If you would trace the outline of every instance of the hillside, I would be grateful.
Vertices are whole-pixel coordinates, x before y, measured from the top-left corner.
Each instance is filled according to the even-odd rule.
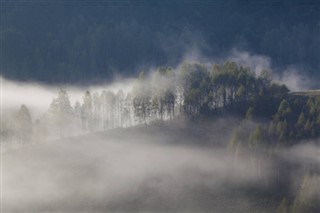
[[[246,141],[245,147],[258,148],[267,146],[300,144],[302,140],[315,139],[320,136],[320,98],[314,94],[318,91],[307,91],[303,93],[290,93],[286,85],[277,83],[273,81],[269,72],[265,69],[258,75],[249,67],[245,67],[231,61],[227,61],[222,64],[216,64],[208,66],[198,62],[185,62],[177,70],[170,67],[159,67],[152,73],[141,72],[137,78],[133,81],[131,89],[125,92],[120,88],[117,92],[103,88],[98,91],[83,90],[83,97],[72,105],[67,91],[60,88],[56,97],[52,99],[51,103],[48,109],[38,117],[33,118],[28,107],[23,103],[16,112],[4,114],[1,133],[4,144],[27,144],[32,142],[56,139],[79,134],[143,125],[149,125],[154,123],[171,122],[181,118],[197,122],[204,122],[227,117],[237,117],[239,125],[232,128],[233,138],[230,146],[235,149],[241,141]]]
[[[134,76],[142,69],[146,70],[151,67],[164,66],[177,66],[187,56],[202,58],[227,59],[231,51],[236,49],[258,55],[269,57],[276,72],[282,73],[287,67],[294,67],[300,70],[304,75],[319,78],[319,51],[320,25],[319,4],[314,0],[280,1],[249,1],[233,0],[228,2],[218,0],[214,1],[158,1],[150,3],[143,1],[125,1],[119,2],[107,1],[92,2],[74,1],[70,2],[58,1],[4,1],[2,5],[2,36],[3,52],[2,63],[3,67],[2,76],[13,80],[42,82],[51,84],[68,83],[76,83],[89,84],[93,82],[111,81],[113,77],[122,76]]]
[[[0,4],[0,70],[0,213],[165,213],[320,213],[320,92],[319,87],[320,71],[320,0],[273,1],[257,0],[93,0],[3,0]]]
[[[292,92],[289,94],[296,96],[301,96],[312,97],[316,97],[320,96],[320,90],[307,90],[305,91]]]
[[[205,124],[197,123],[172,123],[168,126],[164,125],[154,125],[112,130],[104,132],[64,139],[49,143],[41,144],[12,152],[3,155],[3,200],[5,212],[43,212],[49,209],[53,212],[142,212],[236,212],[273,212],[281,206],[282,199],[286,197],[288,202],[286,208],[306,208],[302,205],[296,207],[300,194],[299,190],[295,192],[303,179],[307,184],[305,190],[318,186],[319,176],[304,177],[304,173],[316,160],[313,150],[320,148],[312,144],[290,149],[280,149],[274,154],[266,153],[258,156],[249,150],[243,149],[235,155],[225,149],[227,139],[230,135],[230,128],[238,124],[232,119],[221,120]],[[316,201],[303,212],[316,212],[320,207]],[[314,200],[314,192],[308,191]],[[312,159],[308,164],[306,159]],[[15,204],[18,198],[19,205]]]

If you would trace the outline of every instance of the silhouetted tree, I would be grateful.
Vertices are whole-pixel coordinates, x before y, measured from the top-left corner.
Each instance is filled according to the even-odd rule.
[[[32,138],[33,128],[31,116],[28,108],[23,104],[20,108],[15,115],[14,120],[15,130],[15,134],[18,140],[18,142],[22,143],[26,143],[30,142]]]
[[[90,91],[86,91],[84,96],[83,99],[83,103],[81,109],[81,114],[83,129],[87,131],[91,131],[93,128],[93,112],[92,99]]]
[[[71,127],[73,120],[73,110],[70,103],[69,97],[67,93],[64,89],[60,89],[58,93],[58,97],[54,99],[51,103],[49,110],[51,120],[52,120],[54,125],[58,130],[60,137],[64,137],[70,130],[69,128]]]

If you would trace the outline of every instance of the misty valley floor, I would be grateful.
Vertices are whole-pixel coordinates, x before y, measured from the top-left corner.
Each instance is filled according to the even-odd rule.
[[[139,127],[128,129],[120,129],[35,145],[3,154],[3,212],[10,212],[273,212],[278,203],[278,197],[265,182],[272,175],[268,172],[269,164],[263,164],[263,173],[252,170],[250,160],[245,157],[235,160],[221,146],[230,133],[230,124],[226,122],[217,122],[211,125],[201,126],[164,128],[160,126],[150,127]],[[209,135],[208,130],[219,125],[219,131],[212,131]],[[215,145],[208,146],[208,141]]]

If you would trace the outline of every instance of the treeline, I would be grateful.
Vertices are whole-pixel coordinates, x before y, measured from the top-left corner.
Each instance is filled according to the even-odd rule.
[[[207,65],[199,63],[186,62],[176,69],[168,67],[161,67],[150,73],[140,72],[130,92],[105,90],[99,91],[85,91],[82,99],[71,104],[67,90],[59,89],[57,96],[53,99],[47,112],[36,119],[32,118],[28,108],[24,105],[11,117],[2,121],[1,135],[4,142],[10,146],[15,143],[21,145],[93,132],[139,125],[151,125],[157,122],[162,124],[173,119],[185,118],[189,120],[188,124],[217,119],[226,115],[231,115],[240,118],[239,124],[225,143],[236,164],[243,155],[249,157],[253,172],[262,177],[266,171],[262,171],[265,158],[277,162],[270,170],[275,174],[272,178],[266,177],[261,179],[261,183],[266,187],[265,191],[273,195],[270,204],[280,212],[317,212],[320,207],[318,193],[315,187],[319,180],[319,165],[316,161],[304,162],[299,174],[294,174],[299,188],[295,196],[290,189],[286,187],[292,180],[291,174],[296,165],[275,153],[282,150],[277,147],[291,145],[305,139],[320,137],[320,97],[296,96],[290,93],[286,86],[273,82],[272,77],[266,69],[257,74],[248,67],[242,66],[230,61],[221,64]],[[237,126],[233,124],[230,128]],[[191,124],[188,128],[193,128]]]
[[[63,137],[80,133],[84,133],[151,123],[155,121],[169,120],[181,116],[192,119],[199,118],[213,119],[224,114],[232,114],[244,118],[244,122],[235,131],[231,140],[234,148],[240,140],[248,141],[248,146],[255,146],[260,143],[271,141],[281,141],[305,139],[319,136],[320,131],[320,98],[312,97],[291,96],[286,86],[272,82],[272,78],[268,71],[264,70],[258,75],[248,67],[241,66],[227,60],[224,64],[217,64],[209,66],[199,63],[185,62],[175,70],[169,67],[161,67],[151,73],[140,73],[131,91],[125,94],[122,90],[115,92],[108,90],[98,92],[85,91],[82,101],[78,101],[73,105],[71,104],[66,90],[60,89],[57,97],[53,99],[48,111],[34,121],[31,117],[27,107],[23,104],[11,122],[7,122],[2,133],[7,138],[17,137],[22,140],[31,140],[32,131],[41,139],[47,135]],[[249,120],[254,121],[257,125],[248,129],[245,124]]]

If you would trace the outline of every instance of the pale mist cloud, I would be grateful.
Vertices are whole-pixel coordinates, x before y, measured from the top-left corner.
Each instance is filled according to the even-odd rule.
[[[280,163],[277,159],[283,159],[287,162],[296,164],[288,173],[282,173],[282,178],[295,197],[300,194],[301,179],[306,174],[301,170],[309,168],[308,163],[319,163],[317,156],[320,147],[313,143],[281,149],[271,156],[262,154],[258,155],[243,150],[235,156],[222,147],[217,146],[199,145],[209,143],[215,143],[220,137],[210,137],[200,138],[194,143],[196,133],[200,133],[194,126],[184,127],[178,131],[153,126],[124,130],[116,130],[57,141],[3,154],[3,212],[64,212],[68,213],[79,212],[217,212],[273,212],[264,205],[265,199],[273,200],[275,193],[274,185],[279,179],[277,169]],[[210,132],[205,132],[206,136],[220,134],[222,125],[233,126],[225,120],[215,122],[210,128]],[[318,177],[312,184],[312,188],[317,189]],[[266,197],[256,197],[260,193]],[[312,192],[311,197],[319,194]]]
[[[302,75],[300,71],[297,69],[293,67],[290,67],[286,69],[280,77],[279,75],[277,81],[285,83],[291,91],[298,91],[311,89],[313,82],[311,79],[306,76]]]
[[[258,76],[262,70],[268,70],[271,74],[274,81],[280,83],[284,84],[292,91],[298,91],[311,89],[313,85],[313,81],[309,77],[302,74],[302,70],[292,65],[287,67],[283,70],[280,70],[272,65],[272,60],[267,56],[262,55],[254,54],[244,51],[240,51],[236,49],[233,49],[227,59],[235,62],[241,65],[250,67]]]
[[[303,75],[303,69],[291,65],[287,67],[283,70],[273,66],[271,58],[267,56],[263,55],[255,54],[245,51],[241,51],[237,49],[232,49],[229,54],[223,57],[208,57],[203,54],[200,47],[194,44],[188,48],[181,61],[176,67],[177,70],[184,61],[193,62],[199,62],[205,64],[209,68],[214,64],[223,64],[227,60],[235,62],[239,65],[249,67],[257,74],[255,75],[260,75],[263,70],[269,71],[272,76],[274,82],[275,82],[287,85],[290,91],[296,91],[307,90],[313,88],[315,84],[315,82],[307,76]]]
[[[271,67],[271,60],[269,57],[261,55],[252,54],[248,53],[250,52],[240,51],[236,49],[233,49],[227,59],[235,62],[238,64],[250,67],[258,76],[263,70],[272,70]]]
[[[81,102],[84,94],[87,89],[92,92],[99,92],[99,93],[103,90],[110,90],[116,92],[121,89],[125,92],[129,92],[132,88],[133,84],[133,80],[129,79],[117,78],[114,82],[109,84],[93,85],[85,87],[70,85],[48,85],[32,82],[34,83],[17,82],[13,81],[0,77],[2,83],[1,87],[2,97],[2,101],[1,108],[5,111],[10,111],[19,109],[20,105],[25,104],[30,110],[33,115],[37,116],[42,113],[46,111],[49,107],[52,101],[57,95],[60,88],[64,89],[68,92],[70,100],[72,105],[77,101]]]
[[[142,129],[127,131],[113,131],[105,133],[85,136],[42,145],[13,153],[4,154],[3,184],[3,209],[7,212],[126,212],[207,212],[209,208],[212,212],[232,212],[238,208],[252,212],[255,207],[248,196],[231,196],[233,187],[245,185],[257,185],[265,177],[269,175],[266,169],[260,174],[253,168],[249,158],[244,156],[236,162],[226,150],[176,144],[171,144],[172,137],[159,129],[148,134]],[[187,143],[191,140],[182,135],[178,137],[178,143]],[[266,168],[267,164],[263,163],[260,168]],[[227,194],[220,194],[223,190]],[[236,202],[231,205],[227,203]]]

